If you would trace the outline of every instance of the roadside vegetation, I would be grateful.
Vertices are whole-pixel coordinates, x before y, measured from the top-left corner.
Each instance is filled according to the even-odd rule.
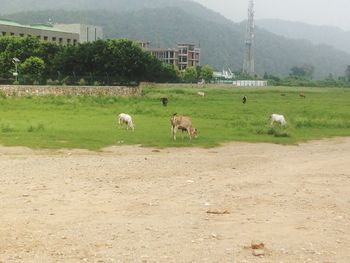
[[[113,145],[131,145],[136,144],[146,146],[166,147],[179,146],[192,146],[209,147],[232,141],[265,142],[284,144],[293,144],[304,141],[335,136],[350,136],[350,90],[337,88],[293,88],[279,87],[242,89],[222,87],[206,87],[174,86],[170,84],[165,86],[143,86],[143,92],[141,97],[64,97],[47,96],[39,97],[30,96],[21,98],[0,96],[0,145],[27,146],[33,148],[80,148],[96,150]],[[175,113],[191,116],[194,125],[199,131],[199,137],[190,141],[185,133],[178,132],[177,141],[173,141],[170,135],[170,116]],[[122,112],[131,114],[136,126],[134,132],[115,127],[117,115]],[[271,113],[283,114],[289,124],[285,127],[277,125],[270,126],[269,117]],[[160,97],[169,97],[168,107],[162,107]],[[243,95],[248,95],[248,102],[244,105],[241,100]],[[207,94],[204,98],[197,95],[199,89]],[[301,89],[307,98],[303,98],[298,95]]]

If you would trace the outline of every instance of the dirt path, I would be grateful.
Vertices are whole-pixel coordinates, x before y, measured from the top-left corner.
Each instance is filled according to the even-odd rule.
[[[101,153],[81,151],[34,151],[22,148],[12,148],[0,147],[0,262],[208,262],[270,262],[331,262],[350,263],[350,138],[338,138],[294,146],[236,143],[213,149],[155,149],[130,146],[110,148]],[[266,246],[266,256],[261,258],[253,256],[251,249],[247,248],[254,239],[262,240]],[[207,211],[229,212],[227,214],[208,214]]]

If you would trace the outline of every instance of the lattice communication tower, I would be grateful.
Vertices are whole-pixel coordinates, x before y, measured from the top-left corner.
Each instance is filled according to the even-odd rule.
[[[250,0],[249,2],[248,15],[247,27],[246,31],[245,44],[245,54],[243,68],[243,73],[247,74],[251,76],[254,76],[255,72],[255,65],[254,44],[254,12],[255,14],[254,7],[254,0]]]

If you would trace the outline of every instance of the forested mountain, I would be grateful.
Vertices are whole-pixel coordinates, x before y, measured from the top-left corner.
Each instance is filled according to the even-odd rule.
[[[58,1],[54,0],[0,0],[0,14],[7,14],[19,12],[33,11],[52,10],[80,11],[89,10],[107,10],[113,13],[135,11],[147,8],[154,8],[177,7],[188,11],[193,15],[201,17],[207,20],[226,24],[230,23],[230,20],[196,2],[189,0],[73,0],[62,0]]]
[[[297,39],[303,39],[308,40],[315,44],[324,44],[332,46],[336,48],[350,53],[350,31],[346,31],[334,26],[317,26],[303,23],[299,22],[294,22],[275,19],[263,19],[256,22],[258,26],[271,32],[288,38]]]
[[[46,2],[43,8],[52,3],[51,7],[65,7],[69,6],[73,9],[80,9],[77,3],[90,2],[90,6],[107,8],[109,3],[111,7],[107,10],[59,11],[41,11],[20,13],[3,16],[23,23],[47,22],[50,18],[54,23],[71,23],[76,22],[89,23],[103,26],[106,38],[128,38],[136,40],[148,40],[156,47],[173,47],[179,42],[190,42],[201,46],[202,64],[212,64],[218,71],[225,67],[229,67],[233,70],[240,70],[243,64],[244,48],[245,23],[237,24],[210,10],[194,2],[182,0],[146,0],[142,1],[136,0],[98,0],[61,1],[56,4],[51,0]],[[326,77],[330,72],[335,75],[344,75],[345,67],[350,64],[350,55],[325,45],[314,45],[310,42],[303,40],[293,40],[273,34],[257,27],[256,34],[256,70],[261,76],[265,72],[279,76],[289,75],[291,67],[306,64],[312,64],[315,68],[314,78]],[[149,5],[156,8],[143,8]],[[35,0],[28,0],[34,4]]]

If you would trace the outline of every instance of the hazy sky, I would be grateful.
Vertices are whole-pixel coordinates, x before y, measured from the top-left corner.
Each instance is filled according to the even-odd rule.
[[[277,18],[287,20],[297,21],[319,25],[332,25],[340,27],[346,30],[350,30],[350,0],[255,0],[256,10],[256,19],[267,18]],[[247,9],[249,0],[194,0],[220,13],[234,21],[241,21],[247,18]]]

